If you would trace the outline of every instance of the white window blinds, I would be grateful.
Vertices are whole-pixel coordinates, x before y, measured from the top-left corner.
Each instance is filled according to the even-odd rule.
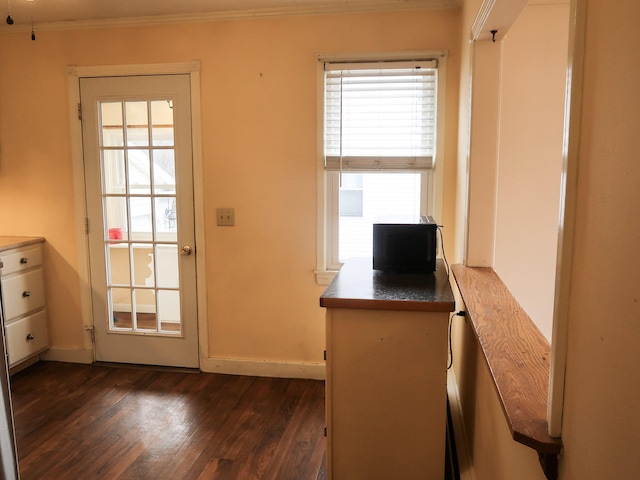
[[[331,170],[416,170],[433,168],[436,125],[437,93],[437,61],[411,62],[341,63],[325,63],[324,88],[324,146],[325,168]]]

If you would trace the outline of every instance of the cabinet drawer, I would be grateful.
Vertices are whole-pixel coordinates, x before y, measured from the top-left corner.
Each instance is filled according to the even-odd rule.
[[[0,261],[4,264],[1,270],[2,277],[31,268],[39,266],[42,264],[42,250],[40,246],[34,246],[36,247],[25,248],[13,253],[5,254],[0,253]]]
[[[15,318],[37,309],[43,307],[45,303],[44,294],[43,271],[39,268],[22,274],[2,279],[2,297],[5,322],[8,322]]]
[[[48,348],[48,333],[46,319],[46,312],[43,310],[5,326],[9,366],[11,366],[23,360]]]

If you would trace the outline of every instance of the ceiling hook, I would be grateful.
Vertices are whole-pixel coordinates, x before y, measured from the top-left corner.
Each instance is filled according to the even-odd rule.
[[[496,39],[495,37],[498,31],[498,30],[493,29],[495,30],[491,30],[490,32],[492,35],[492,40],[495,44]]]
[[[14,23],[14,21],[11,15],[11,2],[12,1],[8,0],[8,15],[6,19],[6,23],[9,25],[13,25]]]

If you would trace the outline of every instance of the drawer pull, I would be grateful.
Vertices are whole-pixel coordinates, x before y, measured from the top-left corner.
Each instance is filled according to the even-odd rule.
[[[23,264],[27,264],[29,260],[27,259],[29,258],[23,257],[20,259],[20,263]]]
[[[31,293],[28,291],[24,291],[22,295],[23,298],[26,298],[31,296]]]
[[[26,340],[29,341],[36,339],[35,338],[35,336],[33,334],[29,333],[28,335],[27,333]]]

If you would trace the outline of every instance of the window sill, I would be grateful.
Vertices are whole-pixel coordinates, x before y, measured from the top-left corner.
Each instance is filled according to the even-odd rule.
[[[329,285],[333,280],[337,274],[338,274],[339,270],[316,270],[315,272],[316,282],[318,285],[325,286]]]
[[[557,456],[562,448],[562,439],[549,437],[547,417],[548,389],[551,351],[549,343],[499,278],[492,268],[452,265],[452,271],[466,308],[467,314],[486,361],[508,424],[514,440],[537,451],[547,479],[557,478]]]

